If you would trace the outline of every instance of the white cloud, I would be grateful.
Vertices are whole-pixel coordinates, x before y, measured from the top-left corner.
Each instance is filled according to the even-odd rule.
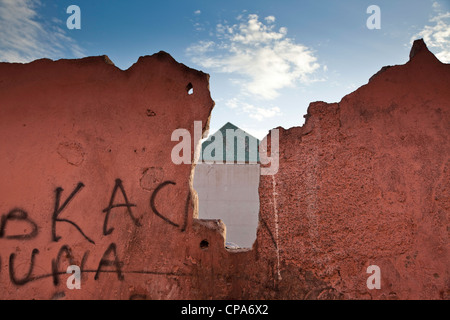
[[[435,52],[436,57],[441,61],[445,63],[450,63],[450,12],[442,12],[439,5],[436,2],[432,4],[436,12],[436,15],[432,17],[429,21],[432,25],[426,25],[420,32],[416,34],[412,37],[411,42],[418,38],[423,38],[428,47]]]
[[[193,62],[205,68],[209,68],[219,72],[228,73],[235,75],[234,82],[240,85],[243,93],[265,99],[275,99],[279,94],[279,90],[288,87],[294,87],[300,82],[306,83],[310,81],[309,76],[315,72],[319,67],[317,59],[309,48],[296,42],[287,36],[287,29],[283,27],[275,30],[275,17],[269,16],[265,18],[266,24],[260,21],[258,15],[250,14],[246,18],[242,16],[238,17],[238,23],[233,25],[223,24],[218,24],[216,30],[216,41],[202,41],[191,46],[186,51],[192,58]]]
[[[201,14],[201,10],[197,10],[193,12],[195,13],[193,14],[197,15],[200,15]]]
[[[13,62],[28,62],[40,58],[49,58],[54,59],[66,57],[68,55],[75,57],[81,57],[84,55],[83,51],[72,38],[68,36],[65,30],[58,25],[65,27],[65,23],[57,19],[50,19],[41,23],[37,11],[41,3],[37,0],[0,0],[0,61]]]
[[[276,19],[275,18],[274,16],[269,16],[264,19],[269,23],[274,23]]]
[[[199,42],[194,45],[193,45],[186,49],[186,53],[187,53],[190,55],[199,55],[205,54],[205,53],[214,51],[214,49],[215,43],[212,41],[199,41]]]
[[[258,121],[262,121],[269,118],[282,115],[280,108],[276,107],[265,108],[263,107],[257,107],[253,105],[239,100],[235,98],[226,101],[226,106],[230,108],[238,111],[238,113],[246,113],[249,117]]]
[[[239,101],[235,98],[229,100],[225,103],[230,109],[234,109],[238,108],[239,104]]]
[[[243,111],[249,114],[249,117],[255,119],[259,121],[276,116],[281,114],[281,110],[277,107],[267,108],[256,107],[252,105],[248,104],[244,106]]]

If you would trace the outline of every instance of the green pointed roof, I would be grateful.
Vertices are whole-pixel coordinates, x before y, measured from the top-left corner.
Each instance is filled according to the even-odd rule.
[[[239,163],[259,163],[259,154],[258,150],[260,141],[256,138],[229,122],[228,122],[216,132],[210,136],[202,144],[202,157],[204,161],[231,161]],[[219,156],[214,153],[222,151],[222,156]],[[227,145],[227,137],[228,139],[230,145]],[[234,149],[232,149],[232,144],[234,145]],[[242,145],[244,148],[242,151]]]

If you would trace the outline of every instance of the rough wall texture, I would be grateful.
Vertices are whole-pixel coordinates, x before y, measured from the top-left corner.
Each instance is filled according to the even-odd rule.
[[[190,188],[191,165],[174,165],[171,160],[171,150],[175,143],[171,141],[171,133],[179,127],[193,131],[194,120],[202,120],[206,128],[213,105],[208,86],[209,75],[188,68],[174,61],[167,53],[140,58],[130,69],[123,71],[115,67],[107,57],[95,57],[78,60],[39,60],[26,65],[0,63],[0,212],[2,216],[0,240],[0,298],[49,298],[124,299],[139,297],[154,299],[184,297],[190,286],[185,284],[196,262],[191,256],[202,252],[191,252],[189,243],[193,241],[199,247],[202,225],[192,226],[193,209]],[[67,290],[65,269],[71,264],[82,266],[82,290]],[[194,94],[187,94],[190,87],[194,89]],[[186,245],[180,252],[180,242]]]
[[[432,299],[449,298],[449,235],[448,222],[450,189],[450,65],[441,64],[421,41],[416,41],[411,52],[411,60],[404,65],[384,68],[365,85],[336,103],[315,102],[310,105],[305,126],[282,131],[280,135],[280,168],[277,175],[262,177],[260,188],[261,218],[277,238],[272,244],[265,230],[261,229],[258,235],[261,256],[267,256],[271,250],[278,252],[278,262],[272,257],[273,264],[278,264],[281,276],[275,296],[285,298]],[[366,268],[371,265],[378,265],[381,270],[381,290],[368,290]]]
[[[367,299],[449,299],[448,215],[450,206],[450,66],[441,63],[429,52],[423,42],[416,41],[412,50],[410,61],[404,65],[384,68],[365,85],[335,104],[317,102],[310,105],[305,126],[280,131],[280,168],[275,176],[262,176],[260,182],[260,218],[257,239],[251,251],[227,251],[224,247],[224,225],[219,221],[196,220],[196,193],[191,193],[192,165],[173,165],[169,156],[176,142],[170,141],[172,131],[182,127],[194,132],[194,120],[201,120],[206,129],[213,104],[208,89],[208,76],[177,63],[165,53],[142,58],[126,72],[115,68],[106,57],[56,61],[40,60],[27,65],[0,63],[0,215],[0,299],[130,299]],[[65,270],[70,263],[82,266],[82,289],[67,290]],[[381,268],[381,289],[368,290],[366,267],[375,264]],[[193,85],[194,95],[186,92]],[[201,137],[192,137],[193,144]]]

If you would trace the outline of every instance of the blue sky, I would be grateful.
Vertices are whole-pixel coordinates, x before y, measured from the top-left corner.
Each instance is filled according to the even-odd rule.
[[[417,38],[424,38],[430,50],[444,62],[450,63],[450,0],[390,1],[372,1],[354,0],[332,1],[309,0],[251,1],[239,0],[217,1],[213,0],[169,1],[60,0],[56,1],[32,0],[0,0],[0,61],[25,62],[44,57],[53,59],[76,58],[106,54],[120,69],[127,69],[143,55],[150,55],[162,50],[171,54],[177,61],[210,74],[210,88],[212,97],[216,103],[211,120],[211,134],[229,121],[260,139],[272,128],[280,126],[286,128],[302,125],[309,103],[315,101],[338,102],[345,95],[366,83],[382,66],[407,63],[411,42]],[[81,30],[69,30],[66,25],[67,9],[72,4],[81,8]],[[368,29],[365,22],[372,15],[366,11],[370,5],[378,5],[381,13],[381,29]]]

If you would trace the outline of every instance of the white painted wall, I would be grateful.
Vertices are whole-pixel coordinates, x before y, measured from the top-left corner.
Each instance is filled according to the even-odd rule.
[[[258,224],[259,204],[259,195],[258,191],[260,175],[260,164],[212,164],[200,163],[196,165],[194,179],[194,189],[197,191],[199,199],[199,219],[220,219],[226,224],[226,242],[232,242],[243,248],[251,248],[256,238],[256,232]]]

